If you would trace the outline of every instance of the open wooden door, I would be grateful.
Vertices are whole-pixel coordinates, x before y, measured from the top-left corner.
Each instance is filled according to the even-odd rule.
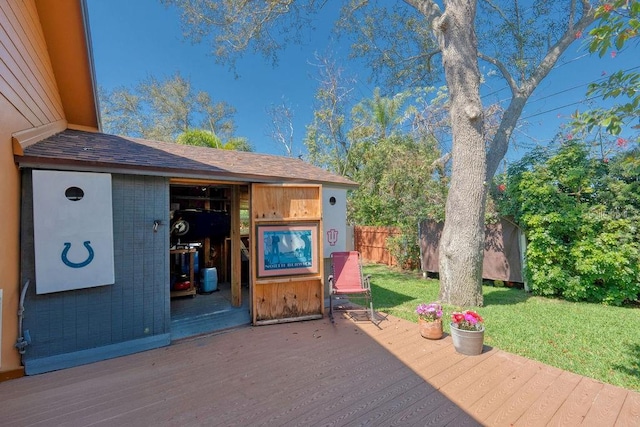
[[[320,318],[324,315],[324,296],[322,242],[322,185],[288,184],[253,184],[251,194],[251,238],[253,254],[252,259],[251,303],[253,324],[257,325]]]

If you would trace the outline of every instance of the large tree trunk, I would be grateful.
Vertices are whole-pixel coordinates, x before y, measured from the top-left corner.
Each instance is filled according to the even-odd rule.
[[[482,287],[482,272],[484,241],[484,217],[487,186],[485,181],[486,169],[486,149],[483,134],[482,106],[479,94],[480,76],[477,59],[477,42],[474,26],[476,0],[447,0],[444,14],[435,21],[435,30],[439,35],[439,40],[450,99],[452,132],[453,136],[451,183],[446,204],[444,229],[441,238],[439,251],[440,297],[443,302],[459,306],[478,306],[483,304]]]

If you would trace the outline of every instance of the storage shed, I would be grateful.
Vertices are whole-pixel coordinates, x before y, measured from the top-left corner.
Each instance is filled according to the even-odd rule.
[[[0,52],[0,112],[0,191],[4,198],[0,210],[3,219],[0,294],[0,381],[85,363],[165,345],[184,336],[245,323],[261,324],[298,320],[323,315],[323,251],[345,249],[345,195],[354,183],[293,158],[207,149],[124,138],[101,134],[85,0],[4,0],[0,7],[0,29],[4,35]],[[283,259],[271,256],[275,247]],[[274,237],[283,238],[273,247]]]
[[[325,289],[325,244],[334,250],[346,249],[346,193],[356,183],[294,158],[171,144],[68,129],[28,146],[14,156],[22,174],[21,241],[21,282],[31,284],[24,290],[23,359],[26,374],[49,371],[170,344],[172,337],[172,316],[176,305],[187,306],[227,285],[231,306],[245,308],[248,315],[245,322],[260,325],[323,317]],[[330,226],[325,230],[323,206],[330,211]],[[209,331],[227,326],[211,324]]]

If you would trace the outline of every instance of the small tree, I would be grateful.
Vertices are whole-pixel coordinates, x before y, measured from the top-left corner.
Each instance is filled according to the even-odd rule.
[[[294,120],[295,114],[293,109],[288,104],[284,98],[280,104],[273,104],[268,107],[266,111],[271,120],[269,136],[284,150],[286,156],[292,157],[294,153]]]
[[[176,142],[179,144],[205,147],[239,151],[253,151],[252,147],[244,138],[230,138],[227,142],[223,143],[216,135],[209,131],[200,129],[191,129],[179,135]]]
[[[183,133],[178,136],[176,141],[178,144],[187,145],[207,147],[214,148],[222,148],[223,144],[222,142],[216,135],[209,131],[198,129],[192,129]]]
[[[315,97],[315,104],[313,121],[307,127],[304,143],[308,151],[308,158],[311,163],[344,176],[352,177],[357,160],[352,150],[352,142],[349,138],[347,128],[348,110],[353,90],[354,80],[346,77],[342,68],[329,58],[316,56],[318,73],[318,87]]]

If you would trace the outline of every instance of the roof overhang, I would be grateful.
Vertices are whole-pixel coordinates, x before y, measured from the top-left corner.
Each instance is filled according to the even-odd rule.
[[[298,159],[248,152],[242,152],[184,145],[131,138],[92,132],[66,130],[25,148],[23,154],[13,156],[20,168],[48,169],[76,171],[116,173],[135,175],[160,176],[175,179],[213,180],[233,183],[296,183],[319,184],[340,188],[356,188],[358,184],[346,178],[329,172]]]
[[[85,0],[35,0],[36,6],[55,78],[69,128],[73,129],[94,130],[99,130],[99,118],[96,86],[87,15]]]
[[[73,161],[54,159],[47,159],[40,157],[21,156],[19,163],[21,169],[51,169],[65,171],[92,172],[118,174],[153,176],[165,177],[175,180],[187,179],[192,180],[221,182],[232,184],[263,183],[289,183],[324,184],[339,188],[354,188],[357,186],[338,183],[313,180],[278,176],[270,176],[234,173],[229,171],[219,172],[195,172],[189,169],[165,168],[160,169],[152,167],[103,164],[99,162]]]

